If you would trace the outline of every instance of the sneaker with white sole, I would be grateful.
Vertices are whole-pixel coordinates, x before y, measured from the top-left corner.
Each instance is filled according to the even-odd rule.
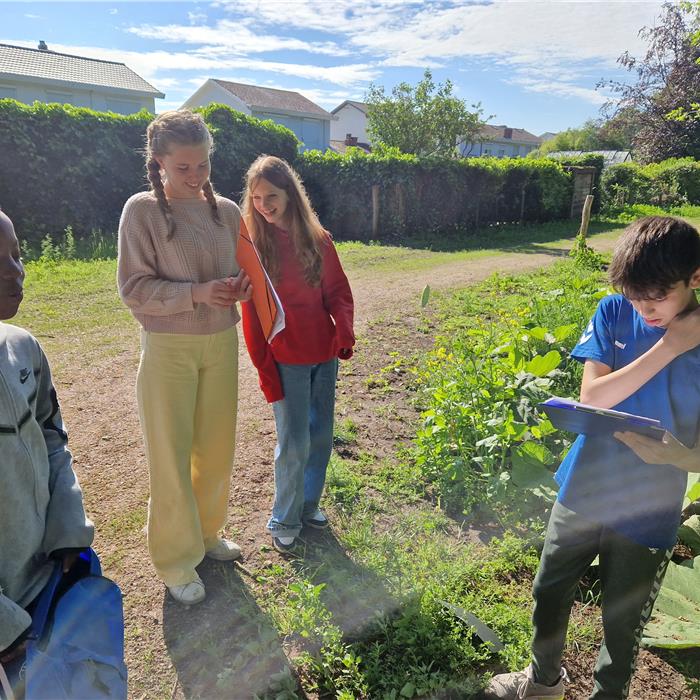
[[[494,676],[485,690],[482,696],[485,700],[564,700],[564,681],[568,679],[565,669],[561,669],[560,678],[554,686],[547,686],[535,682],[533,678],[532,667],[528,667],[522,671],[502,674]]]
[[[317,529],[324,529],[328,527],[329,522],[324,513],[318,508],[315,512],[310,515],[303,518],[304,525]]]
[[[279,537],[273,536],[272,538],[273,546],[276,550],[282,553],[294,553],[296,549],[297,545],[297,541],[296,537]]]
[[[188,606],[196,604],[204,600],[206,596],[205,588],[201,579],[198,576],[195,580],[185,584],[167,587],[170,594],[176,602]]]
[[[214,546],[206,550],[205,555],[207,557],[219,561],[231,561],[239,559],[241,556],[241,548],[234,542],[230,540],[219,538]]]

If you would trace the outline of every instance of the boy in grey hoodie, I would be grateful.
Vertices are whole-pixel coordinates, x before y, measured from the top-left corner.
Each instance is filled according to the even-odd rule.
[[[0,511],[0,662],[6,663],[22,654],[31,618],[26,609],[38,595],[49,579],[55,560],[62,560],[64,573],[70,571],[80,551],[93,543],[93,525],[85,516],[81,491],[72,467],[72,459],[46,357],[36,339],[25,330],[3,322],[16,314],[23,297],[22,290],[24,275],[19,246],[11,220],[0,210],[0,493],[2,500]]]

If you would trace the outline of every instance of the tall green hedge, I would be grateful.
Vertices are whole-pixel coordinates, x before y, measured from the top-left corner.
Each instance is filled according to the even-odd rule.
[[[604,205],[609,208],[616,208],[632,204],[649,204],[661,206],[672,206],[684,204],[700,204],[700,162],[690,158],[667,160],[642,166],[634,162],[610,167],[603,175],[601,184]]]
[[[344,156],[330,152],[309,151],[301,154],[297,161],[297,167],[322,221],[338,238],[367,240],[373,236],[384,239],[403,232],[420,233],[456,228],[465,229],[498,222],[540,221],[567,217],[571,201],[571,177],[559,164],[547,159],[537,160],[483,158],[473,159],[423,159],[393,151],[367,154],[359,149],[349,149]],[[379,187],[379,231],[372,233],[373,206],[372,186]]]
[[[143,152],[146,128],[153,116],[144,111],[134,115],[124,116],[65,105],[36,103],[29,107],[12,99],[1,99],[0,104],[0,151],[4,165],[0,170],[0,205],[11,217],[22,238],[35,244],[48,233],[56,234],[70,224],[78,238],[94,229],[115,232],[123,204],[130,195],[147,187]],[[216,148],[212,161],[212,182],[222,194],[238,199],[245,171],[255,157],[265,151],[293,161],[297,153],[298,141],[291,131],[269,121],[261,122],[221,105],[211,105],[201,110],[214,135]]]
[[[260,122],[220,104],[200,109],[214,136],[215,150],[212,160],[212,180],[218,192],[238,200],[248,165],[261,153],[275,154],[291,162],[300,172],[323,223],[340,239],[390,238],[401,233],[428,233],[435,230],[468,229],[492,223],[551,220],[568,216],[571,199],[571,176],[557,163],[548,159],[422,159],[390,150],[371,154],[352,148],[343,156],[333,153],[308,152],[298,156],[298,141],[291,131],[270,121]],[[115,232],[123,204],[130,195],[147,187],[143,155],[146,127],[153,116],[145,112],[124,116],[63,105],[35,103],[32,107],[7,99],[0,101],[0,149],[5,165],[0,173],[0,204],[12,217],[21,236],[34,245],[48,233],[57,234],[70,224],[79,239],[94,229]],[[373,230],[373,186],[378,186],[379,230]]]

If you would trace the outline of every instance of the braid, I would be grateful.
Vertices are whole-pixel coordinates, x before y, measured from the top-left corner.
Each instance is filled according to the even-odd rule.
[[[223,225],[221,220],[214,190],[209,179],[207,179],[202,188],[205,197],[210,206],[213,218],[216,224],[220,226]]]
[[[171,240],[174,235],[176,227],[172,214],[171,208],[166,196],[160,173],[160,166],[155,158],[151,157],[147,162],[147,174],[152,190],[156,197],[160,209],[165,217],[168,229],[167,239]]]

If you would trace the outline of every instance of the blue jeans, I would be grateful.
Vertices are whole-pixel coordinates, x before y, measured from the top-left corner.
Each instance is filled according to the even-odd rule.
[[[335,395],[338,362],[336,358],[327,362],[313,365],[299,365],[277,364],[284,393],[284,399],[272,403],[278,441],[275,451],[275,495],[271,517],[267,526],[272,535],[278,537],[296,537],[301,530],[304,517],[312,515],[318,508],[325,481],[326,472],[332,449]]]

